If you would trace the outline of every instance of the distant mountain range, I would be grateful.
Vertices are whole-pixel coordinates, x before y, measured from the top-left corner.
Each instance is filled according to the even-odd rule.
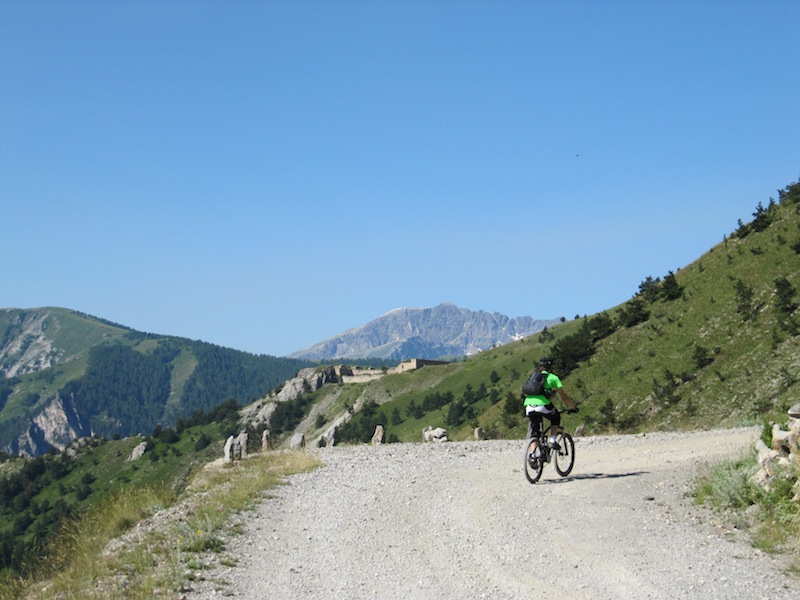
[[[207,410],[231,398],[244,403],[260,397],[316,361],[355,359],[384,359],[397,362],[409,358],[439,358],[472,354],[534,333],[557,320],[545,321],[524,317],[512,319],[497,313],[475,312],[444,303],[431,309],[400,309],[290,357],[259,356],[198,341],[141,332],[99,318],[63,308],[0,309],[0,451],[33,455],[43,453],[50,447],[62,448],[76,438],[88,435],[121,436],[151,432],[156,425],[169,426],[199,410]]]
[[[444,303],[431,308],[402,308],[391,311],[361,326],[345,332],[290,355],[291,358],[319,361],[356,359],[384,359],[388,361],[400,361],[412,358],[423,358],[432,359],[470,355],[529,336],[562,321],[558,319],[541,320],[526,316],[511,318],[496,312],[474,311],[458,307],[450,303]]]
[[[425,309],[399,309],[286,358],[258,356],[197,341],[145,333],[64,308],[0,309],[0,452],[40,454],[86,435],[112,437],[151,432],[156,425],[168,426],[229,400],[257,405],[306,367],[322,378],[320,364],[362,359],[392,362],[413,358],[431,359],[481,354],[438,370],[423,369],[419,380],[409,373],[364,385],[362,395],[337,402],[342,388],[333,385],[330,399],[307,394],[322,407],[310,413],[307,405],[290,406],[292,419],[303,418],[302,431],[318,437],[345,415],[366,406],[365,414],[393,427],[390,434],[405,442],[418,439],[423,426],[442,422],[470,434],[476,422],[493,435],[519,435],[518,389],[536,358],[549,353],[581,402],[581,414],[588,431],[629,430],[654,424],[661,428],[705,427],[783,418],[789,406],[797,403],[800,359],[800,236],[800,181],[779,192],[779,201],[757,206],[752,223],[742,223],[718,245],[676,274],[644,278],[632,300],[591,317],[567,322],[470,311],[448,303]],[[364,421],[367,440],[376,424]],[[276,397],[265,404],[290,404]],[[551,336],[534,335],[547,326]]]

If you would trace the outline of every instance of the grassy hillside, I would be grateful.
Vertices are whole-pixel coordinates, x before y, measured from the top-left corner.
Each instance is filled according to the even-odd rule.
[[[41,566],[41,556],[46,548],[57,536],[66,522],[93,510],[108,498],[133,489],[149,489],[167,505],[178,497],[193,470],[221,454],[222,440],[238,429],[236,403],[227,403],[208,413],[198,413],[188,427],[178,430],[157,428],[151,436],[110,440],[86,437],[75,442],[65,451],[27,459],[11,459],[1,463],[2,483],[0,487],[0,571],[6,569],[23,574],[33,572]],[[133,448],[145,442],[147,451],[138,461],[129,461]],[[134,523],[119,523],[120,532]]]
[[[595,429],[600,425],[625,429],[685,429],[756,422],[763,419],[785,420],[787,409],[797,400],[800,375],[800,339],[798,335],[800,272],[800,183],[781,192],[780,202],[765,209],[759,203],[753,216],[763,215],[740,227],[711,250],[674,275],[683,293],[675,300],[660,299],[644,304],[650,317],[633,327],[622,327],[598,344],[595,354],[571,375],[568,381],[582,399]],[[614,419],[609,419],[599,412],[602,407],[613,408]]]
[[[306,435],[311,439],[321,434],[345,407],[364,407],[342,431],[342,439],[367,441],[378,422],[386,427],[389,440],[419,441],[425,425],[446,427],[451,439],[469,439],[478,425],[491,437],[521,437],[526,430],[519,399],[520,385],[542,355],[553,354],[569,394],[581,404],[581,414],[565,416],[568,429],[584,424],[588,433],[664,429],[691,429],[785,420],[786,410],[798,400],[800,375],[800,294],[800,182],[779,191],[779,199],[756,204],[752,220],[742,223],[699,259],[671,274],[643,274],[640,289],[631,290],[631,300],[600,314],[576,319],[516,343],[481,353],[462,362],[425,368],[409,374],[393,375],[346,391],[349,402],[331,401],[324,415]],[[315,401],[320,403],[331,394],[346,395],[327,386],[316,393]]]
[[[280,483],[286,475],[318,466],[316,459],[304,454],[273,453],[226,466],[213,461],[222,456],[222,440],[239,429],[237,404],[228,401],[206,413],[197,413],[179,430],[157,428],[151,436],[114,440],[81,438],[63,452],[25,459],[15,457],[0,462],[0,598],[151,598],[164,595],[164,590],[178,591],[204,567],[204,554],[224,552],[223,536],[229,535],[227,518],[262,498],[263,490]],[[158,528],[143,527],[123,541],[119,539],[144,519],[161,514]],[[135,462],[129,459],[135,446],[146,443],[146,452]]]
[[[32,420],[57,398],[74,400],[77,421],[96,435],[110,437],[149,433],[158,424],[169,426],[199,410],[206,410],[230,398],[246,403],[278,385],[309,364],[301,360],[254,355],[198,341],[142,333],[83,314],[59,308],[29,310],[5,309],[0,311],[0,372],[7,376],[0,380],[0,448],[12,452],[40,453],[47,450],[48,443],[39,443],[36,448],[22,448],[17,439],[31,427]]]

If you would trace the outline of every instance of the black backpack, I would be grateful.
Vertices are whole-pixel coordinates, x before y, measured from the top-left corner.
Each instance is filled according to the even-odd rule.
[[[546,396],[544,384],[546,380],[546,376],[543,372],[536,370],[532,374],[522,387],[522,394],[526,396]]]

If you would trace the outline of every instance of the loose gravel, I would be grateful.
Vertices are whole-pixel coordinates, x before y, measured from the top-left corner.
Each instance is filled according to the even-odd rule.
[[[239,516],[241,534],[228,540],[228,553],[237,555],[237,566],[212,568],[184,594],[187,600],[279,598],[324,600],[482,598],[515,600],[536,597],[587,599],[660,599],[691,598],[699,600],[800,598],[800,579],[785,572],[787,558],[770,556],[752,548],[746,534],[723,524],[707,509],[695,506],[687,495],[699,467],[737,454],[753,444],[759,432],[752,428],[703,432],[576,438],[576,469],[563,479],[547,464],[541,481],[531,486],[523,476],[523,441],[496,441],[344,447],[308,450],[320,456],[326,467],[294,476],[255,509]]]

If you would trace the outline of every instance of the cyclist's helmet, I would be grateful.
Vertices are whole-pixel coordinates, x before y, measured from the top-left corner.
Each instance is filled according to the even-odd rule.
[[[539,364],[540,368],[550,371],[552,369],[553,365],[553,359],[550,357],[544,357],[540,359]]]

